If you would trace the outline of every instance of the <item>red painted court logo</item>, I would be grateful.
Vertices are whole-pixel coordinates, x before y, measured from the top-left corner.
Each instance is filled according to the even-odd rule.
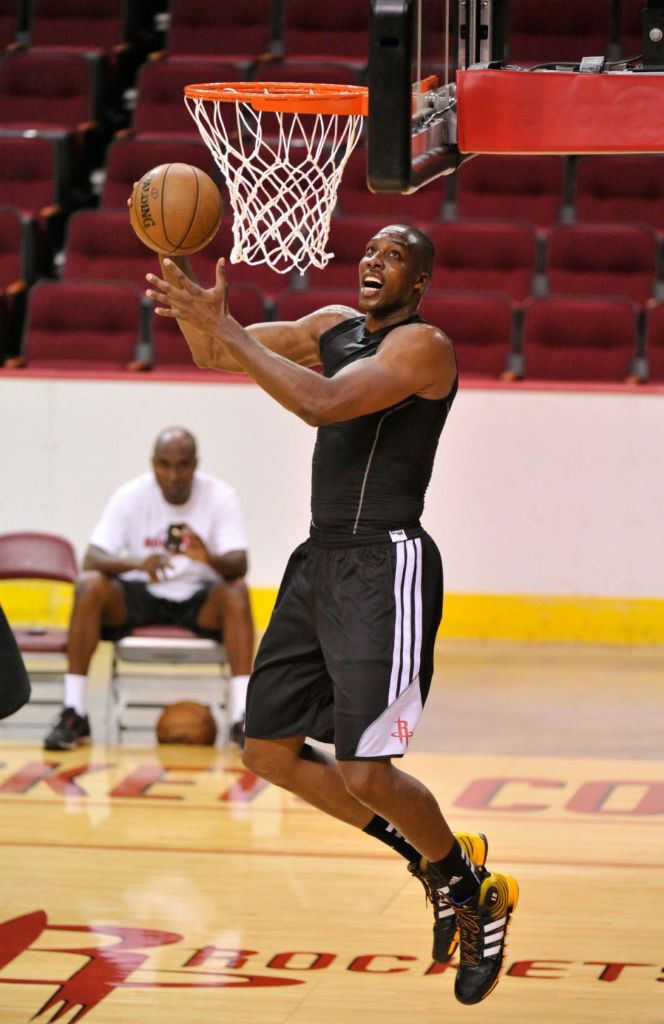
[[[408,746],[409,739],[413,736],[413,732],[409,730],[408,721],[401,718],[397,718],[396,723],[396,730],[391,733],[391,736],[399,739],[404,746]]]
[[[152,929],[100,925],[90,926],[50,923],[44,911],[39,910],[0,924],[0,969],[16,961],[36,943],[53,937],[52,944],[39,946],[41,952],[66,953],[85,958],[85,964],[68,978],[27,978],[2,976],[0,984],[38,984],[55,989],[54,994],[47,999],[32,1019],[49,1013],[48,1024],[52,1024],[75,1011],[74,1015],[67,1018],[71,1024],[82,1019],[116,988],[196,988],[285,986],[303,984],[299,979],[239,972],[256,950],[235,950],[210,947],[195,951],[182,966],[175,978],[144,981],[130,977],[148,963],[151,950],[180,942],[184,938],[180,934]],[[81,934],[81,944],[73,947],[68,940],[61,946],[57,940],[58,932],[65,936],[72,933]],[[213,961],[215,969],[196,970],[209,960]],[[104,937],[109,941],[101,945],[92,936]]]

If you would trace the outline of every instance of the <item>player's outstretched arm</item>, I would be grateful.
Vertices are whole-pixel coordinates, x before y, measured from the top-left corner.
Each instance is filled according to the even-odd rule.
[[[247,372],[245,365],[235,358],[225,343],[226,336],[243,330],[231,314],[224,259],[218,261],[215,284],[211,289],[204,289],[197,282],[186,258],[160,257],[163,279],[148,273],[147,278],[152,286],[146,294],[157,302],[156,314],[175,318],[190,348],[193,360],[197,366],[228,372]],[[320,362],[318,339],[323,331],[337,322],[355,314],[354,310],[345,310],[321,316],[314,315],[295,321],[268,322],[253,324],[247,329],[255,340],[272,352],[300,365],[313,366]]]
[[[457,373],[452,345],[442,332],[428,324],[398,325],[385,339],[375,358],[356,361],[329,379],[307,368],[319,360],[318,341],[323,331],[353,315],[354,311],[344,307],[327,307],[293,323],[255,325],[245,331],[229,313],[223,260],[219,260],[215,288],[205,291],[177,271],[173,285],[148,275],[152,286],[147,294],[158,303],[157,313],[182,319],[194,325],[207,340],[204,352],[193,352],[195,362],[202,366],[222,366],[224,349],[261,387],[286,408],[311,425],[316,426],[348,419],[388,407],[413,394],[432,399],[446,397]]]

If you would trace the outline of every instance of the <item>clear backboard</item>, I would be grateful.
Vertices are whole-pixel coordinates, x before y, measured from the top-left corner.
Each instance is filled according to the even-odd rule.
[[[642,0],[643,52],[630,60],[608,60],[601,54],[589,54],[576,64],[562,62],[523,68],[504,61],[509,34],[510,0],[371,0],[368,75],[369,86],[367,183],[375,193],[412,192],[441,175],[453,173],[465,159],[480,153],[664,153],[664,0]]]

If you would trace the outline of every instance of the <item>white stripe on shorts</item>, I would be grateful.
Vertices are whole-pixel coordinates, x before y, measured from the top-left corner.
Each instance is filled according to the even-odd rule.
[[[419,679],[422,639],[422,547],[420,537],[396,542],[396,562],[394,584],[395,614],[395,627],[392,662],[387,708],[364,732],[357,747],[356,756],[392,756],[403,754],[421,714],[422,708]]]
[[[422,550],[420,538],[397,542],[396,562],[394,586],[395,610],[395,626],[392,665],[388,700],[391,705],[414,680],[419,677],[422,637]]]

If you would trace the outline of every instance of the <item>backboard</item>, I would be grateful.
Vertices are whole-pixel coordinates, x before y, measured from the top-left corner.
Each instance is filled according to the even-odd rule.
[[[637,58],[610,61],[600,54],[590,54],[577,64],[557,63],[525,68],[504,63],[509,33],[509,0],[370,0],[367,186],[375,193],[412,192],[441,175],[453,173],[465,159],[480,153],[545,154],[664,153],[664,0],[642,0],[643,48]]]
[[[505,0],[371,0],[369,44],[368,183],[373,192],[411,192],[442,174],[453,172],[461,161],[456,145],[456,71],[481,61],[488,63],[504,51]]]

